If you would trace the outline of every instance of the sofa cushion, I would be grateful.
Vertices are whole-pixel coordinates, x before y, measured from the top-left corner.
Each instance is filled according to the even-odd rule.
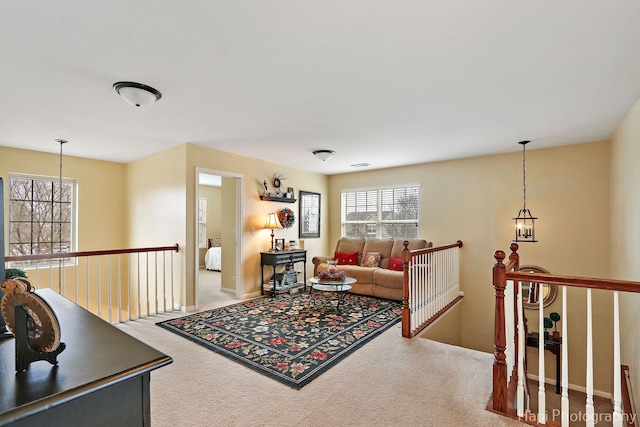
[[[380,263],[381,255],[380,253],[376,252],[365,252],[362,257],[361,266],[366,267],[378,267]]]
[[[431,246],[431,243],[429,243],[425,240],[421,239],[407,239],[409,243],[408,248],[410,250],[424,249]],[[401,253],[403,249],[403,240],[395,240],[390,254],[390,257],[401,258]]]
[[[381,269],[376,269],[373,273],[373,282],[376,286],[376,288],[381,287],[389,288],[394,289],[403,289],[403,272],[379,268]]]
[[[389,264],[389,270],[398,271],[403,271],[403,262],[402,258],[390,257]]]
[[[377,252],[381,255],[379,267],[387,269],[389,265],[389,258],[391,254],[391,250],[393,246],[394,241],[390,239],[366,239],[363,250],[363,253],[370,252]]]
[[[358,263],[358,252],[347,253],[339,252],[335,252],[334,257],[334,258],[337,262],[338,265],[357,265]]]
[[[356,238],[342,237],[337,241],[335,252],[349,253],[358,252],[359,256],[357,263],[359,266],[361,255],[362,257],[365,242],[366,238]]]

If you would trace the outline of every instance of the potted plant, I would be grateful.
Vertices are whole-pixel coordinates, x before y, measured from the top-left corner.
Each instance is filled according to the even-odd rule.
[[[561,316],[557,312],[554,312],[550,313],[549,318],[553,321],[554,325],[553,338],[554,340],[558,341],[560,337],[560,333],[557,330],[557,322],[561,320]]]
[[[546,330],[553,327],[553,322],[551,318],[547,317],[545,317],[543,321],[544,323],[544,339],[547,340],[549,339],[549,332]]]
[[[5,276],[4,280],[7,280],[16,278],[20,277],[21,278],[27,278],[27,277],[26,273],[22,270],[17,268],[7,268],[9,269],[5,269]]]

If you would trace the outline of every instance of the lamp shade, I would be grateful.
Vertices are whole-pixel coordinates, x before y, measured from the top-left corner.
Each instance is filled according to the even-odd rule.
[[[282,228],[282,227],[278,219],[278,217],[276,213],[269,213],[264,228],[267,229],[271,229],[271,245],[270,252],[274,252],[276,251],[274,243],[274,232],[273,230],[278,228]]]
[[[264,228],[267,229],[273,229],[282,228],[277,216],[276,213],[269,213]]]
[[[159,100],[162,96],[160,92],[152,87],[143,84],[132,82],[118,82],[113,85],[113,90],[129,103],[137,107],[149,105]]]

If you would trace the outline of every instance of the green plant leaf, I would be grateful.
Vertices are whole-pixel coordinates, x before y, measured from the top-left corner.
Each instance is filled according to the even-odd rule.
[[[27,277],[26,273],[22,270],[17,268],[7,268],[9,269],[5,269],[5,280],[13,279],[17,277],[27,278]]]
[[[561,320],[561,316],[556,312],[551,312],[549,316],[552,321],[557,322]]]
[[[544,319],[544,327],[545,329],[552,328],[553,326],[553,322],[550,318],[546,317]]]

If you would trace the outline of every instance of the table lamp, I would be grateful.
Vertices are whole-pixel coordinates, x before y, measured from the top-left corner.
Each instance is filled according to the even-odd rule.
[[[276,213],[269,213],[264,228],[267,229],[271,229],[271,247],[270,252],[275,252],[274,239],[274,232],[273,230],[278,228],[282,228],[279,221],[277,216]]]

